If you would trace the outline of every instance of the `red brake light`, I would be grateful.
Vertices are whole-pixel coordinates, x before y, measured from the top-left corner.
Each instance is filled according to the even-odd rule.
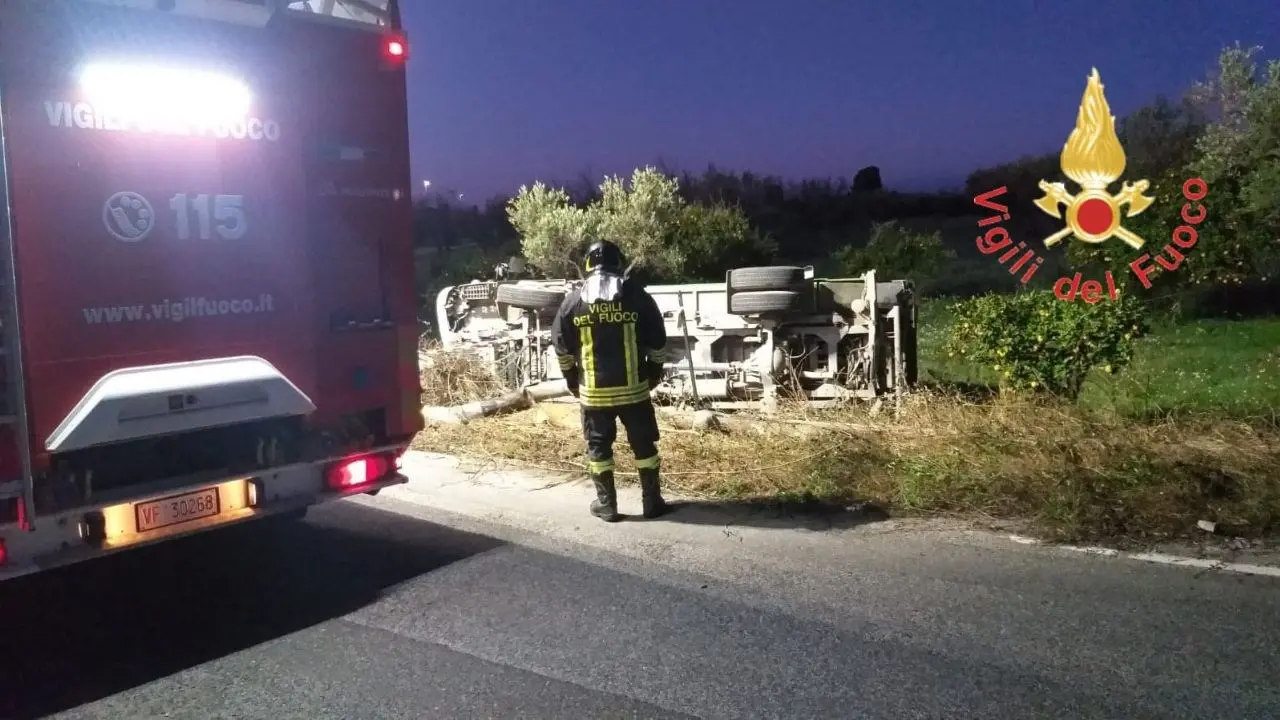
[[[407,44],[406,39],[402,36],[394,36],[386,38],[383,47],[384,53],[389,60],[396,62],[401,62],[407,57]]]
[[[355,488],[378,481],[387,475],[393,468],[392,459],[384,455],[367,455],[338,462],[330,467],[327,474],[327,482],[332,489],[340,491]]]
[[[7,564],[8,559],[7,550],[4,539],[0,537],[0,568]]]

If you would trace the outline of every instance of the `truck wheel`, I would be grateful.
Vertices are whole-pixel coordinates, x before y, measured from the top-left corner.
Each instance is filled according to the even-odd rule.
[[[795,310],[800,306],[801,294],[794,291],[759,291],[755,292],[742,292],[731,295],[729,302],[729,313],[743,315],[776,312],[785,312]]]
[[[800,266],[772,266],[739,268],[728,271],[726,281],[728,288],[733,291],[753,292],[758,291],[785,291],[794,290],[806,283],[805,269]]]
[[[499,285],[496,292],[496,302],[528,310],[535,310],[558,309],[565,298],[564,291],[515,285]]]

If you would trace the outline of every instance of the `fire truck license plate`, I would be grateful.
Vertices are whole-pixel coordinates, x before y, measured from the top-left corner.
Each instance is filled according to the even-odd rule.
[[[162,528],[190,521],[217,515],[220,510],[219,492],[217,486],[183,494],[135,505],[137,528],[139,533]]]

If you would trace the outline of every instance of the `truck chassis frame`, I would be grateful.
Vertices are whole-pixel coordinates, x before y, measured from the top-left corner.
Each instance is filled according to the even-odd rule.
[[[675,403],[695,400],[712,408],[774,408],[781,397],[798,398],[819,406],[905,393],[916,381],[916,302],[911,281],[877,282],[874,271],[852,278],[818,279],[810,268],[773,266],[729,270],[725,282],[648,286],[667,323],[668,357],[666,377],[654,394]],[[478,281],[444,288],[436,296],[435,319],[443,349],[473,351],[512,387],[527,387],[562,379],[551,345],[550,325],[561,301],[578,283],[570,280]]]

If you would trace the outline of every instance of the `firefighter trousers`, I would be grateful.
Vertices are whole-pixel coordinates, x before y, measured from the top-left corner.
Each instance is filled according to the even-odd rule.
[[[659,458],[656,444],[660,437],[653,403],[647,400],[643,402],[608,408],[595,408],[583,407],[581,413],[584,436],[586,442],[590,473],[597,474],[614,470],[613,447],[617,437],[617,421],[621,420],[625,428],[628,442],[635,456],[638,468],[657,468]]]

